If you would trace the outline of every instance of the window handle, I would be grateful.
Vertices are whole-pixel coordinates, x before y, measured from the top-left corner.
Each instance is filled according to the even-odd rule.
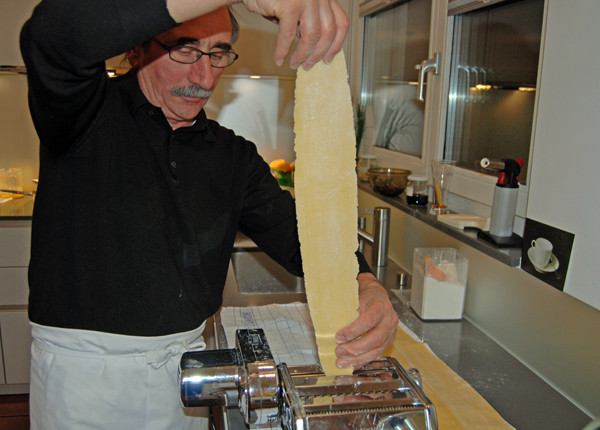
[[[439,70],[441,67],[441,53],[434,53],[434,57],[423,61],[415,66],[416,69],[419,70],[418,79],[418,89],[417,100],[423,102],[425,101],[424,96],[425,74],[426,73],[431,70],[435,75],[439,75]]]

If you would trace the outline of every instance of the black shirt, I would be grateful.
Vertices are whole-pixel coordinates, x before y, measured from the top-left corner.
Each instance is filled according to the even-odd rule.
[[[191,330],[219,309],[234,238],[238,229],[254,240],[269,255],[294,274],[302,275],[293,198],[281,190],[253,144],[207,118],[202,110],[193,126],[172,130],[160,108],[152,106],[141,92],[135,74],[108,80],[103,61],[174,26],[162,0],[132,0],[107,3],[85,0],[44,0],[22,30],[21,45],[28,72],[30,107],[40,141],[40,173],[32,226],[29,313],[31,321],[45,325],[144,336],[155,336]],[[359,258],[362,272],[368,270],[363,258]]]

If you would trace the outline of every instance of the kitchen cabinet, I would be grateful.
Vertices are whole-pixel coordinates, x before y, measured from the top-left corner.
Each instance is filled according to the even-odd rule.
[[[31,334],[27,312],[27,310],[10,310],[0,312],[0,327],[2,339],[4,362],[5,384],[29,384],[29,379],[30,357]]]
[[[4,369],[3,354],[1,343],[0,344],[0,369]],[[0,386],[4,385],[6,383],[5,381],[4,372],[0,372]],[[2,392],[0,389],[0,393]]]
[[[2,40],[2,44],[0,44],[0,65],[22,66],[23,62],[19,47],[19,38],[20,30],[23,24],[31,15],[34,8],[41,0],[2,0],[0,3],[0,40]]]
[[[28,392],[30,356],[31,334],[27,311],[28,293],[27,274],[30,249],[31,222],[27,220],[21,220],[9,221],[0,221],[0,372],[0,394]]]

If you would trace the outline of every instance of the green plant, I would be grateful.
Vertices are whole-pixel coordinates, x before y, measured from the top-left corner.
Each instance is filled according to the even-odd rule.
[[[365,112],[366,111],[365,106],[358,104],[356,106],[355,130],[356,136],[356,158],[358,158],[360,147],[361,142],[364,134],[366,117]]]

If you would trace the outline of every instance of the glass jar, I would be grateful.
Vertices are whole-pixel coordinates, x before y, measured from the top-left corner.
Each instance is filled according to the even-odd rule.
[[[361,155],[358,160],[357,173],[358,178],[363,182],[369,182],[369,169],[375,167],[376,167],[376,155]]]
[[[428,186],[429,178],[425,176],[411,175],[408,178],[408,184],[406,190],[406,195],[407,203],[413,205],[426,205],[428,202]]]

